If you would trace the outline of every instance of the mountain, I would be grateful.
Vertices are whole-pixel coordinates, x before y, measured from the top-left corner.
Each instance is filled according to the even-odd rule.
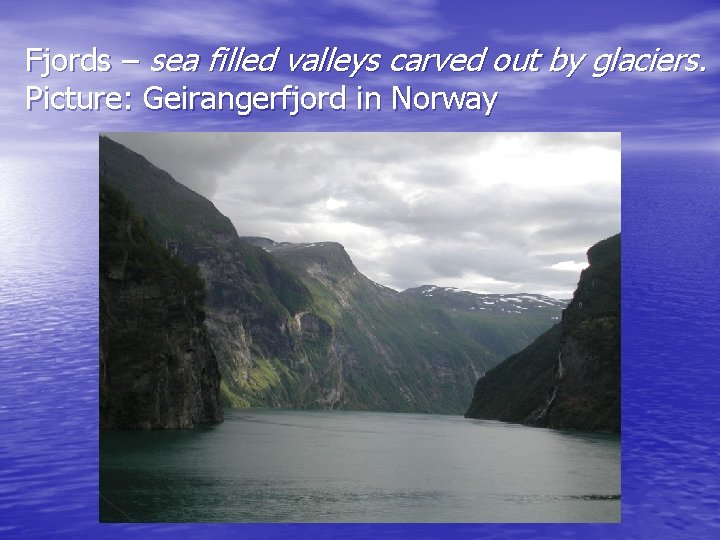
[[[222,376],[221,393],[226,404],[238,406],[258,405],[287,406],[297,403],[297,397],[288,390],[296,389],[299,377],[295,373],[315,373],[297,347],[298,324],[294,316],[313,302],[310,293],[300,280],[267,253],[240,240],[230,220],[217,211],[212,203],[176,181],[166,172],[156,167],[144,158],[106,137],[100,137],[100,167],[107,182],[126,195],[145,222],[152,236],[173,255],[198,268],[206,287],[206,323]]]
[[[320,347],[320,355],[333,366],[343,366],[337,379],[331,382],[335,391],[328,406],[380,410],[453,412],[463,405],[478,375],[499,361],[500,355],[481,341],[482,331],[478,328],[474,338],[464,327],[479,327],[482,321],[464,322],[420,300],[375,283],[358,271],[342,245],[332,242],[292,244],[245,238],[257,245],[261,245],[300,277],[311,292],[314,300],[311,310],[301,315],[301,328],[317,326],[325,332],[326,343]],[[489,328],[485,335],[493,335],[493,330]],[[317,344],[324,343],[321,333]],[[522,343],[522,336],[514,336]]]
[[[239,237],[229,220],[218,211],[211,202],[182,185],[141,156],[103,136],[100,141],[101,168],[110,184],[125,194],[145,220],[148,230],[173,256],[199,268],[207,290],[205,305],[208,334],[222,374],[221,392],[227,405],[432,412],[462,412],[477,378],[510,353],[522,348],[560,316],[559,305],[529,315],[520,309],[494,314],[480,310],[458,310],[411,291],[401,293],[373,282],[357,270],[342,245],[331,242],[295,244],[257,237]]]
[[[537,294],[485,294],[466,291],[453,287],[439,287],[431,285],[423,285],[423,286],[407,289],[403,293],[409,295],[419,296],[436,306],[455,310],[486,311],[493,314],[508,313],[515,313],[530,316],[538,315],[543,321],[549,317],[555,317],[554,313],[565,308],[570,300],[560,300]]]
[[[563,313],[561,322],[543,334],[528,347],[505,360],[478,380],[466,417],[516,422],[561,429],[620,432],[620,234],[593,245],[587,252],[589,266],[582,273],[572,300]]]
[[[141,218],[133,212],[121,193],[101,183],[100,193],[100,426],[104,429],[122,428],[127,429],[186,428],[198,423],[214,423],[222,420],[222,410],[219,399],[220,378],[217,364],[204,323],[204,285],[196,270],[173,258],[150,237]]]
[[[442,310],[467,332],[472,335],[479,332],[477,339],[491,347],[500,357],[505,357],[517,351],[560,319],[562,309],[568,304],[568,300],[560,300],[537,294],[482,294],[465,291],[452,287],[438,287],[429,285],[403,290],[403,295],[414,297],[432,306]]]

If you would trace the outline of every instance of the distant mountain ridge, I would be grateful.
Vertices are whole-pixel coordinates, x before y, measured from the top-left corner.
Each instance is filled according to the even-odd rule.
[[[402,293],[411,296],[421,296],[426,299],[434,298],[434,303],[440,307],[498,312],[521,313],[536,309],[545,310],[549,308],[562,309],[569,303],[570,299],[557,299],[543,295],[530,293],[504,294],[477,293],[460,289],[455,287],[443,287],[432,285],[423,285],[406,289]],[[286,250],[296,250],[334,244],[333,242],[296,243],[288,242],[277,242],[270,238],[253,236],[241,236],[240,238],[250,244],[261,248],[270,253],[277,253]]]
[[[543,295],[527,293],[505,294],[477,293],[460,289],[455,287],[441,287],[433,285],[424,285],[400,291],[403,296],[420,300],[439,308],[454,310],[483,311],[494,313],[537,315],[543,320],[559,321],[560,317],[558,310],[564,309],[571,300],[557,299]],[[293,258],[287,254],[294,252],[299,254],[299,250],[310,249],[310,253],[316,252],[311,248],[320,248],[333,245],[345,250],[341,245],[333,242],[296,243],[286,242],[278,242],[264,237],[242,236],[241,239],[281,258]],[[349,257],[347,256],[346,264],[352,271],[357,272]],[[391,289],[377,283],[379,287]]]
[[[485,311],[501,313],[510,313],[527,314],[539,311],[546,315],[559,309],[564,309],[570,300],[555,299],[544,295],[527,293],[513,294],[500,294],[478,293],[463,290],[453,287],[441,287],[430,285],[423,286],[407,289],[402,294],[420,295],[428,300],[432,298],[432,302],[440,306],[449,308]]]
[[[526,307],[505,312],[480,308],[491,304],[475,304],[475,309],[458,307],[413,289],[401,293],[375,283],[359,272],[341,244],[326,242],[300,244],[282,243],[259,237],[239,237],[229,220],[219,212],[210,201],[186,188],[142,157],[106,137],[100,137],[100,161],[109,183],[125,194],[146,221],[149,232],[175,256],[198,268],[208,290],[205,304],[207,331],[222,374],[221,391],[227,405],[355,409],[417,412],[462,412],[477,378],[504,357],[522,348],[560,316],[560,305],[543,304],[543,299],[498,302]],[[472,293],[457,295],[469,307]]]

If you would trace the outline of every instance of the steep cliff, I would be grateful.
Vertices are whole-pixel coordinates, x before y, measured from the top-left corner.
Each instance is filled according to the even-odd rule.
[[[141,218],[133,213],[121,193],[102,184],[100,188],[100,428],[105,429],[173,429],[190,427],[198,423],[218,422],[222,420],[222,411],[219,400],[219,370],[203,321],[204,286],[196,271],[170,255],[149,236]]]
[[[222,376],[221,393],[226,404],[237,406],[261,405],[288,406],[297,404],[300,373],[312,380],[316,378],[313,367],[298,349],[295,315],[311,303],[310,294],[300,280],[264,251],[240,240],[230,220],[217,211],[212,203],[174,180],[169,174],[153,165],[143,157],[105,137],[100,138],[100,162],[108,183],[126,195],[147,223],[148,230],[159,243],[185,262],[198,267],[206,287],[206,324]]]
[[[620,234],[599,242],[588,250],[589,267],[583,271],[572,300],[563,313],[562,322],[541,336],[530,346],[496,366],[477,382],[471,405],[466,413],[467,417],[493,419],[511,422],[519,422],[560,429],[570,429],[620,432]]]
[[[462,412],[476,379],[510,351],[520,349],[561,314],[558,305],[534,317],[519,310],[494,318],[483,312],[438,305],[421,295],[400,293],[372,282],[357,270],[342,246],[336,243],[290,244],[254,237],[240,238],[229,220],[220,214],[211,202],[182,185],[141,156],[103,136],[100,142],[100,160],[109,182],[128,196],[156,239],[179,258],[198,267],[207,289],[206,310],[210,339],[222,372],[222,396],[229,405],[239,405],[439,412]]]
[[[342,246],[333,242],[303,243],[277,243],[267,239],[247,238],[251,242],[266,249],[299,275],[314,296],[313,314],[329,324],[331,341],[328,351],[335,365],[342,366],[342,377],[336,381],[336,406],[388,410],[436,412],[456,412],[462,409],[478,376],[493,366],[508,352],[519,349],[559,318],[562,302],[539,304],[533,309],[510,309],[493,312],[477,309],[479,304],[486,308],[492,307],[485,296],[448,288],[426,287],[399,292],[375,283],[359,272]],[[509,299],[495,294],[492,300],[517,307],[530,299]]]

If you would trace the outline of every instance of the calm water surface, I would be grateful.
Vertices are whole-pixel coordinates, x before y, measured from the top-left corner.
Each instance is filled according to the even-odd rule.
[[[100,443],[100,521],[411,522],[459,522],[618,521],[620,516],[620,441],[618,436],[575,434],[451,416],[384,413],[254,410],[229,410],[224,424],[182,432],[126,432],[102,433]]]

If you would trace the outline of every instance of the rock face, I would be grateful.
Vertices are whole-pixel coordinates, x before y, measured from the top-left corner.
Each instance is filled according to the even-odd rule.
[[[416,412],[463,412],[476,379],[510,352],[522,348],[561,315],[559,305],[535,317],[510,312],[497,316],[436,304],[421,295],[400,293],[375,283],[359,272],[342,246],[336,243],[290,244],[257,237],[240,238],[229,220],[209,201],[187,188],[139,155],[103,136],[100,141],[100,162],[110,185],[123,192],[142,216],[155,239],[182,260],[198,267],[207,290],[205,305],[209,337],[222,374],[221,394],[226,404],[237,406],[262,406],[308,408],[335,408]]]
[[[560,429],[620,432],[620,234],[595,244],[588,252],[589,267],[582,272],[574,297],[563,313],[562,322],[541,336],[531,345],[519,353],[510,357],[477,381],[471,405],[466,413],[467,417],[517,422]]]
[[[219,399],[219,370],[204,324],[204,286],[196,272],[156,244],[146,231],[142,219],[133,213],[120,193],[101,184],[100,195],[100,429],[175,429],[192,427],[196,423],[222,422],[222,411]]]
[[[252,243],[268,251],[299,276],[317,300],[312,310],[331,329],[326,353],[332,364],[341,366],[340,378],[333,379],[335,406],[389,410],[433,412],[456,412],[462,409],[478,376],[498,362],[501,357],[522,347],[558,319],[561,313],[561,303],[544,304],[529,312],[520,309],[492,312],[474,309],[488,300],[485,296],[454,289],[428,286],[399,292],[373,282],[357,270],[342,245],[332,242],[302,243],[278,243],[268,239],[246,238]],[[505,298],[501,303],[498,296],[498,304],[518,305]]]

